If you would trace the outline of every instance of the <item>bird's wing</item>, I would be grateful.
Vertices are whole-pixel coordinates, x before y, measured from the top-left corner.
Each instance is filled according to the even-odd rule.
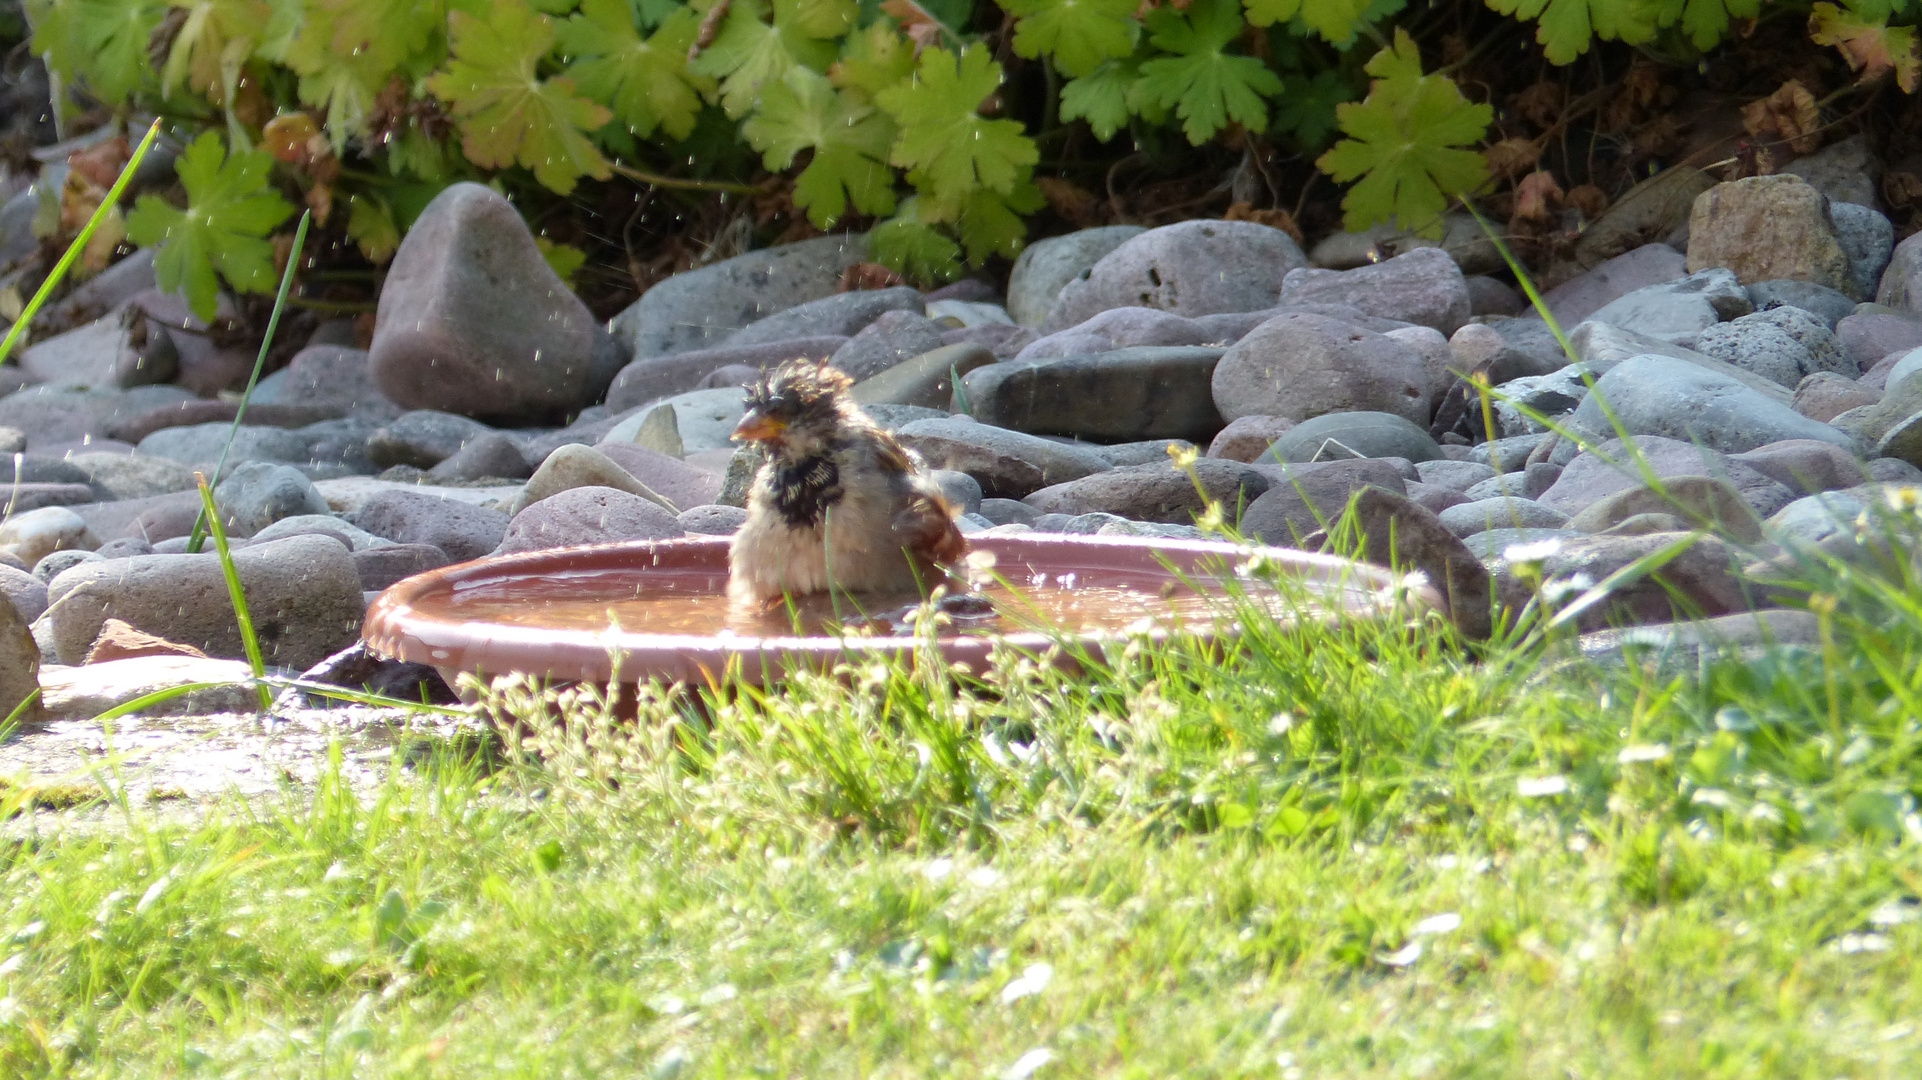
[[[958,512],[932,482],[925,477],[915,476],[911,491],[905,501],[905,506],[893,518],[893,527],[905,547],[911,551],[937,562],[950,563],[961,559],[968,550],[967,542],[957,525]]]

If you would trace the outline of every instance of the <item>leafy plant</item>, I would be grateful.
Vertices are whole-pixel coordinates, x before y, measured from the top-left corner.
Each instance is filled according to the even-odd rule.
[[[1394,217],[1405,227],[1432,236],[1441,235],[1441,215],[1450,199],[1470,194],[1487,179],[1487,166],[1479,153],[1459,148],[1480,141],[1494,115],[1490,105],[1469,103],[1454,83],[1446,78],[1423,74],[1418,50],[1405,31],[1397,31],[1393,45],[1373,56],[1365,68],[1375,79],[1364,102],[1339,105],[1336,113],[1345,138],[1318,160],[1317,166],[1340,182],[1357,181],[1343,199],[1344,222],[1351,231]]]
[[[184,211],[153,195],[142,196],[127,219],[128,236],[138,244],[159,248],[154,262],[157,281],[163,289],[184,294],[193,313],[204,322],[214,319],[217,309],[219,278],[239,291],[265,293],[273,290],[273,245],[265,238],[293,213],[293,207],[270,186],[273,157],[262,151],[239,150],[228,153],[218,133],[208,131],[199,136],[181,155],[176,168],[188,196],[188,206]]]

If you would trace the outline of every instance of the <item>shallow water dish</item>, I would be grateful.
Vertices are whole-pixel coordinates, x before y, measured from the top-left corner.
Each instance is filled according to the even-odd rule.
[[[876,621],[884,632],[834,632],[859,616],[818,596],[801,606],[763,614],[744,613],[725,599],[728,538],[702,537],[531,552],[453,565],[405,580],[388,589],[368,612],[363,635],[370,648],[392,658],[433,665],[451,680],[459,672],[495,675],[522,671],[558,680],[621,681],[716,682],[733,666],[742,682],[762,685],[795,670],[821,670],[848,658],[911,655],[921,640]],[[1235,602],[1218,590],[1224,585],[1286,618],[1379,618],[1414,605],[1440,607],[1432,589],[1405,587],[1399,576],[1381,568],[1299,551],[1204,541],[1032,534],[975,538],[972,550],[992,557],[996,585],[986,589],[999,614],[982,625],[962,617],[936,637],[945,660],[984,672],[997,641],[1036,652],[1057,641],[1074,642],[1099,657],[1102,643],[1140,632],[1145,617],[1159,634],[1177,626],[1211,634],[1230,632]],[[1257,555],[1295,587],[1280,589],[1244,571]],[[911,598],[879,598],[873,606],[896,608]]]

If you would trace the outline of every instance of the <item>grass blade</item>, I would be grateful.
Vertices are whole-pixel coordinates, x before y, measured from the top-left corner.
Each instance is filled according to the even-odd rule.
[[[223,575],[234,609],[245,652],[255,680],[262,711],[272,708],[272,695],[265,682],[265,668],[258,640],[226,535],[214,503],[212,491],[204,474],[197,473],[196,477],[202,504],[202,518],[208,522],[221,565]]]
[[[222,476],[233,445],[244,419],[251,397],[263,373],[264,365],[288,297],[304,246],[311,218],[310,210],[303,213],[298,223],[292,247],[257,355],[256,361],[237,407],[236,415],[215,469],[214,482],[218,483]],[[199,553],[203,546],[206,523],[213,512],[210,505],[196,522],[189,536],[188,553]]]
[[[0,363],[4,363],[18,341],[53,291],[64,278],[108,213],[117,205],[141,162],[156,140],[162,120],[157,117],[134,151],[99,206],[0,342]]]
[[[6,741],[12,734],[21,720],[31,709],[41,696],[42,690],[36,686],[8,715],[4,721],[0,721],[0,742]]]

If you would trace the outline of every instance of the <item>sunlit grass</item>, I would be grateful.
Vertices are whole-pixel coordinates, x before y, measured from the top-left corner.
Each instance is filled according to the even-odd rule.
[[[1922,1055],[1913,962],[1922,934],[1914,764],[1922,625],[1903,583],[1816,561],[1823,588],[1855,590],[1829,619],[1830,647],[1591,665],[1561,632],[1469,644],[1432,618],[1290,627],[1255,613],[1225,652],[1139,644],[1076,676],[1013,654],[984,680],[876,663],[792,681],[777,692],[657,693],[611,707],[598,690],[499,683],[484,704],[510,718],[503,753],[483,760],[448,749],[359,791],[336,769],[316,789],[216,806],[197,821],[120,804],[85,830],[47,813],[15,818],[0,881],[0,1074],[26,1076],[982,1076],[1033,1066],[1035,1076],[1913,1076]]]

